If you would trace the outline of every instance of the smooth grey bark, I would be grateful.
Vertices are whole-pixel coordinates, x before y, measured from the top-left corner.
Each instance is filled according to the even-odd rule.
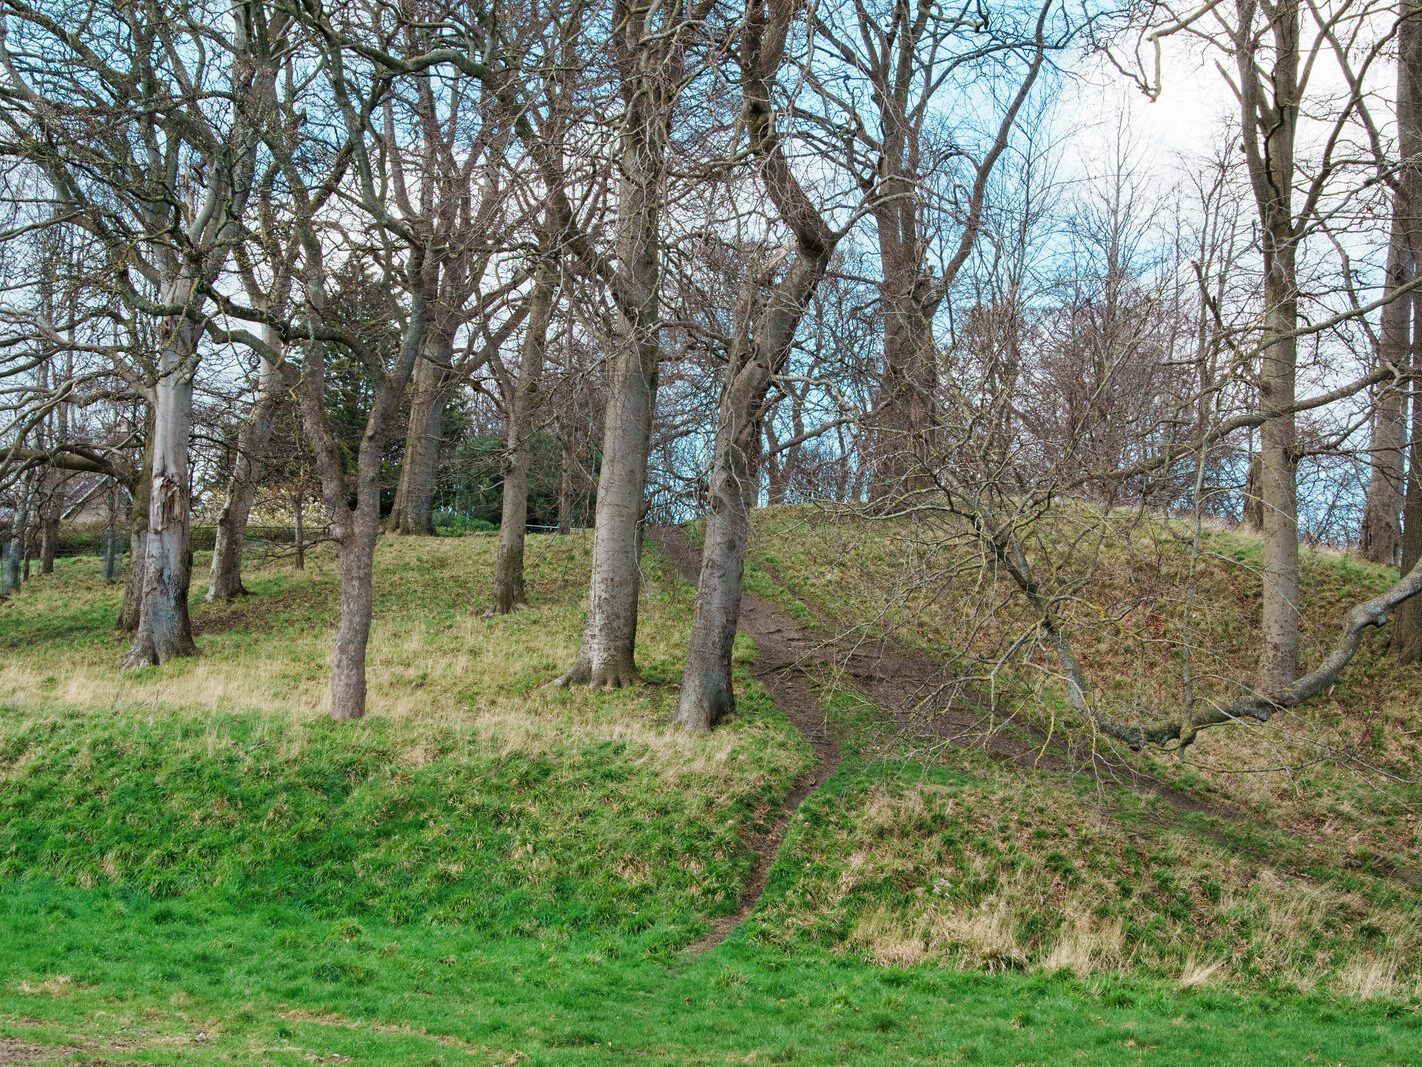
[[[1238,0],[1238,34],[1235,43],[1245,158],[1259,220],[1264,264],[1262,341],[1259,389],[1264,422],[1261,428],[1259,494],[1263,517],[1261,638],[1255,686],[1262,691],[1282,689],[1297,676],[1299,631],[1299,563],[1296,474],[1296,433],[1297,307],[1296,256],[1298,234],[1294,217],[1295,137],[1302,92],[1300,81],[1300,11],[1298,0],[1287,0],[1266,9],[1255,0]],[[1265,59],[1260,56],[1263,35],[1269,35],[1271,54]],[[1256,30],[1256,14],[1264,12],[1265,29]]]
[[[123,666],[131,669],[163,663],[174,658],[197,654],[190,623],[188,601],[191,578],[190,506],[191,478],[189,456],[198,326],[184,317],[166,324],[172,333],[160,354],[157,380],[151,390],[153,413],[151,472],[148,488],[148,516],[137,630]]]
[[[675,95],[679,88],[689,22],[682,8],[660,20],[661,5],[653,0],[621,0],[614,4],[614,48],[624,109],[620,130],[615,292],[617,311],[609,370],[601,474],[598,486],[588,614],[576,663],[555,683],[619,687],[639,681],[634,658],[640,578],[638,554],[660,354],[660,306],[662,190]]]
[[[454,346],[453,337],[441,333],[427,338],[425,349],[414,371],[404,456],[392,509],[386,527],[394,533],[419,536],[434,536],[433,504],[437,482],[443,417],[453,388],[454,376],[451,367]]]
[[[239,430],[232,471],[218,518],[206,600],[210,602],[233,599],[246,594],[241,571],[247,526],[273,434],[281,400],[292,379],[284,368],[261,356],[257,397],[248,418]],[[268,345],[276,352],[281,352],[280,340],[269,334]]]
[[[502,462],[503,474],[500,533],[495,566],[493,611],[503,615],[526,603],[524,576],[524,552],[527,522],[529,483],[533,455],[531,443],[535,415],[538,408],[546,354],[547,336],[554,310],[559,266],[551,242],[544,242],[535,272],[533,289],[530,295],[527,324],[521,348],[518,372],[509,407],[505,450]]]
[[[794,176],[778,140],[771,105],[771,95],[793,8],[778,4],[771,15],[758,4],[748,11],[742,34],[743,117],[769,199],[796,239],[787,265],[781,255],[761,269],[749,271],[742,285],[719,405],[701,569],[676,720],[691,730],[708,730],[735,707],[731,669],[734,638],[738,623],[750,511],[759,492],[762,430],[769,387],[787,357],[806,306],[825,273],[837,240]],[[763,289],[778,270],[781,274],[757,316]]]

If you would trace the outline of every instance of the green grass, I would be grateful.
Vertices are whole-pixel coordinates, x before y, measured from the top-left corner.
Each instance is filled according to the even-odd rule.
[[[1316,853],[1275,827],[1163,824],[1150,802],[1047,775],[1028,779],[972,753],[925,753],[883,737],[877,713],[847,692],[826,693],[847,753],[839,774],[811,798],[792,827],[760,908],[734,938],[702,957],[683,950],[734,904],[753,862],[745,837],[766,825],[808,760],[808,749],[745,673],[750,648],[738,641],[740,712],[713,735],[692,738],[669,727],[689,613],[690,590],[655,553],[647,557],[638,657],[652,685],[608,694],[542,687],[576,651],[589,544],[581,537],[530,540],[532,609],[485,621],[492,537],[381,543],[371,716],[359,724],[330,724],[320,710],[335,590],[331,560],[319,554],[303,576],[274,565],[253,569],[254,598],[226,607],[194,604],[201,658],[121,677],[110,629],[118,600],[90,560],[71,560],[0,608],[5,704],[0,710],[0,1036],[108,1062],[648,1063],[1098,1063],[1417,1062],[1422,1026],[1399,980],[1360,1000],[1325,982],[1307,993],[1297,971],[1338,972],[1350,944],[1377,958],[1410,945],[1406,892],[1363,867],[1315,871],[1317,924],[1285,931],[1279,917],[1305,897],[1258,878],[1264,848],[1302,864]],[[1120,958],[1086,966],[1056,950],[1072,930],[1120,929]],[[797,557],[781,551],[760,576],[787,599]],[[1196,972],[1234,952],[1228,972]],[[973,925],[1000,910],[1008,923]]]
[[[668,949],[574,937],[561,945],[440,925],[388,926],[368,916],[325,918],[282,905],[232,906],[230,899],[200,892],[163,904],[133,892],[65,890],[31,881],[0,892],[10,928],[0,944],[0,1032],[83,1049],[86,1055],[163,1063],[304,1062],[336,1056],[388,1063],[846,1063],[1111,1063],[1411,1063],[1422,1040],[1420,1020],[1385,1004],[1358,1005],[1286,994],[1245,997],[1217,990],[1179,991],[1166,985],[1108,976],[1085,982],[1064,975],[971,973],[933,968],[871,968],[856,960],[807,951],[790,954],[734,942],[702,958],[679,956]]]

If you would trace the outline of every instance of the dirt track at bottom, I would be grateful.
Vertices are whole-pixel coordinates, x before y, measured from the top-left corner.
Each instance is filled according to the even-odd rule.
[[[833,775],[840,762],[839,744],[830,732],[803,648],[791,638],[800,628],[783,610],[750,595],[743,595],[738,629],[752,638],[759,652],[752,668],[753,677],[768,691],[780,711],[788,717],[814,752],[816,764],[795,782],[772,826],[746,842],[757,857],[750,877],[740,892],[736,912],[713,920],[711,932],[687,948],[690,953],[704,953],[722,942],[745,921],[764,891],[768,876],[793,818],[807,798]],[[649,537],[666,553],[689,582],[697,584],[701,556],[680,527],[656,527],[648,530]]]

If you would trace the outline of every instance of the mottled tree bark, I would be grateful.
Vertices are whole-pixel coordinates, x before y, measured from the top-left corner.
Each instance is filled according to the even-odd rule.
[[[123,665],[136,668],[196,654],[188,608],[192,560],[190,537],[190,481],[189,456],[198,327],[187,319],[170,322],[172,334],[160,357],[158,379],[152,389],[153,418],[152,471],[149,485],[148,522],[138,624],[132,646]]]
[[[533,455],[531,443],[535,415],[541,398],[540,393],[546,353],[547,335],[554,308],[558,269],[554,250],[546,246],[540,252],[542,259],[536,269],[526,328],[521,349],[518,373],[508,411],[506,449],[503,458],[503,480],[500,534],[494,576],[494,613],[505,614],[526,602],[524,578],[524,549],[527,521],[529,482]]]
[[[3,583],[0,593],[11,595],[18,593],[23,579],[22,572],[30,531],[31,515],[33,507],[33,472],[27,472],[21,480],[18,501],[12,516],[10,532],[6,544]]]

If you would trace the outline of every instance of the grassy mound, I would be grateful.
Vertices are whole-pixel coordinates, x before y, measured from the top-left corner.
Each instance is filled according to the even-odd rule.
[[[877,711],[827,681],[825,698],[844,735],[845,764],[797,818],[753,920],[729,942],[703,957],[681,952],[734,903],[753,861],[745,840],[769,822],[811,754],[740,666],[741,712],[707,738],[670,728],[691,592],[654,553],[648,553],[638,656],[650,685],[608,693],[542,687],[576,652],[590,543],[580,537],[531,539],[531,609],[486,620],[494,540],[476,537],[381,542],[369,718],[358,724],[330,724],[321,709],[336,596],[332,560],[320,554],[301,576],[275,561],[249,575],[256,595],[231,605],[194,605],[200,658],[123,676],[111,627],[118,601],[90,559],[67,560],[0,609],[0,1056],[133,1062],[784,1062],[1257,1062],[1269,1056],[1357,1063],[1407,1062],[1422,1040],[1413,1000],[1415,890],[1359,867],[1281,823],[1167,818],[1155,802],[1061,776],[1009,770],[983,757],[884,735]],[[797,603],[786,551],[754,573],[757,591]],[[758,552],[799,535],[760,529]]]

